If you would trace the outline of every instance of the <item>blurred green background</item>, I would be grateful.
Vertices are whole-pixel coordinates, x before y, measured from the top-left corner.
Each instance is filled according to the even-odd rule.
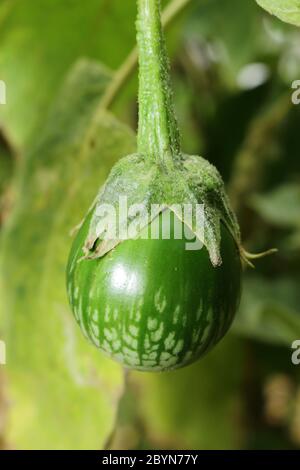
[[[0,222],[1,226],[0,337],[7,345],[7,366],[0,366],[0,447],[34,449],[300,449],[300,366],[292,365],[292,342],[300,338],[300,108],[292,103],[292,82],[300,78],[300,30],[269,15],[252,0],[190,0],[167,28],[168,48],[170,52],[177,113],[182,131],[183,148],[186,152],[203,155],[216,165],[224,177],[233,205],[237,211],[246,248],[254,253],[276,246],[279,254],[256,262],[256,270],[245,270],[241,307],[232,330],[216,349],[198,363],[179,371],[161,374],[131,373],[126,376],[118,365],[105,358],[82,338],[70,312],[65,291],[65,265],[72,238],[69,233],[82,219],[114,162],[134,149],[137,120],[137,72],[132,74],[108,108],[103,107],[116,72],[135,45],[135,22],[136,6],[134,0],[0,0],[0,79],[7,84],[7,105],[0,105]]]

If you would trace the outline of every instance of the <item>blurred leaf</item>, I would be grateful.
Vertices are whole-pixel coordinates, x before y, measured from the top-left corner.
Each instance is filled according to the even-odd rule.
[[[111,429],[123,381],[120,367],[104,357],[82,337],[69,309],[65,289],[65,267],[71,243],[70,231],[83,218],[112,164],[120,157],[132,151],[135,146],[135,138],[130,130],[105,111],[96,111],[98,102],[110,78],[109,72],[98,64],[83,61],[76,66],[67,80],[44,129],[31,152],[24,160],[25,166],[18,189],[18,199],[15,210],[6,228],[2,246],[1,283],[1,315],[4,337],[7,347],[9,390],[11,403],[8,439],[12,446],[19,448],[82,449],[101,448]]]
[[[277,16],[279,18],[284,21],[295,25],[300,26],[300,0],[256,0],[259,5],[273,15]]]
[[[187,154],[195,155],[200,154],[199,150],[202,146],[203,142],[203,137],[196,126],[191,115],[190,111],[191,103],[195,103],[194,91],[193,87],[189,86],[183,81],[177,79],[174,88],[176,91],[175,102],[178,120],[181,133],[182,147]]]
[[[263,219],[272,224],[282,227],[300,227],[300,185],[298,184],[287,183],[278,187],[272,191],[266,194],[255,195],[251,197],[250,204],[260,215]]]
[[[299,254],[300,248],[300,230],[298,229],[290,236],[288,240],[289,246],[290,246],[292,250],[297,250]]]
[[[0,61],[1,79],[5,81],[7,86],[7,104],[0,109],[0,123],[8,129],[15,145],[21,147],[33,136],[55,96],[61,81],[69,68],[78,58],[89,57],[97,59],[111,67],[117,68],[135,44],[134,20],[136,12],[136,5],[135,1],[123,2],[116,0],[90,0],[86,3],[79,0],[28,0],[24,1],[2,0],[0,6]]]
[[[238,333],[264,341],[273,343],[284,344],[290,346],[294,340],[300,338],[300,300],[299,279],[295,278],[287,278],[267,280],[261,277],[258,276],[246,279],[244,283],[243,294],[240,309],[234,324],[234,330]]]
[[[140,386],[140,413],[143,418],[150,441],[154,447],[159,445],[166,449],[235,449],[241,447],[243,438],[239,424],[241,416],[241,398],[240,391],[243,357],[243,350],[241,342],[234,338],[228,336],[217,347],[204,358],[192,366],[172,372],[160,374],[144,374],[136,373],[134,377],[136,381]]]
[[[8,400],[8,398],[5,393],[6,389],[5,379],[4,374],[3,367],[0,371],[0,450],[4,450],[6,446],[5,439],[5,433],[7,422]]]
[[[196,39],[199,41],[205,39],[210,43],[210,47],[211,59],[220,65],[222,74],[221,78],[234,88],[237,84],[237,75],[242,67],[257,60],[258,55],[268,50],[269,44],[262,22],[262,16],[259,11],[254,2],[237,0],[222,0],[221,5],[219,0],[206,0],[202,1],[193,2],[193,9],[190,19],[187,24],[186,31],[187,37]],[[241,38],[243,38],[243,47],[241,47]]]

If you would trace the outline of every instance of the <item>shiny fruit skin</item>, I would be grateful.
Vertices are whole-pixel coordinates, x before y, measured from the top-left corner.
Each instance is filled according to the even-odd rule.
[[[147,371],[159,371],[175,369],[189,364],[197,360],[221,339],[230,327],[239,303],[241,284],[241,262],[235,242],[223,224],[221,224],[222,239],[221,244],[222,265],[213,268],[206,247],[196,251],[186,251],[186,239],[141,239],[124,241],[113,250],[102,258],[94,260],[84,259],[82,250],[88,231],[91,213],[86,219],[73,243],[67,269],[67,282],[69,299],[76,319],[86,337],[102,351],[128,368]]]

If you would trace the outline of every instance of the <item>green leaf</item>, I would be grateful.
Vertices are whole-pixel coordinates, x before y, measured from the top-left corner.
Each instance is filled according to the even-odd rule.
[[[135,30],[133,26],[136,12],[136,5],[135,1],[123,2],[116,0],[90,0],[86,3],[79,0],[64,1],[58,0],[28,0],[24,1],[2,0],[0,7],[0,61],[1,79],[5,81],[7,86],[7,104],[0,109],[0,124],[6,128],[16,146],[22,147],[31,140],[49,108],[65,75],[74,62],[83,57],[97,59],[113,68],[117,68],[131,50],[135,43]]]
[[[295,278],[284,278],[269,280],[259,276],[245,280],[243,294],[240,309],[234,324],[234,329],[237,333],[264,341],[279,344],[290,346],[294,340],[300,338],[300,304],[299,279]]]
[[[205,358],[193,365],[174,372],[166,372],[162,374],[135,374],[133,378],[139,386],[140,403],[138,403],[140,416],[143,420],[148,439],[154,449],[163,444],[164,449],[237,449],[242,445],[238,423],[241,403],[240,377],[242,372],[243,356],[243,349],[241,341],[229,335],[212,351]]]
[[[263,219],[272,224],[282,227],[300,227],[300,184],[286,183],[266,194],[253,195],[250,200],[250,204],[260,215]]]
[[[256,0],[259,5],[273,15],[274,15],[281,19],[282,21],[293,24],[300,27],[300,0]]]
[[[114,162],[122,156],[132,152],[135,147],[135,137],[127,127],[121,124],[110,114],[97,108],[97,104],[110,79],[110,73],[98,64],[84,61],[77,64],[65,83],[44,129],[31,152],[25,157],[25,166],[17,192],[19,196],[14,212],[5,231],[2,248],[1,281],[1,320],[4,339],[7,345],[7,372],[9,383],[9,396],[11,401],[8,439],[13,447],[29,449],[94,449],[101,448],[111,430],[119,397],[123,387],[123,375],[120,367],[104,357],[84,339],[72,316],[68,305],[65,284],[65,267],[71,243],[70,231],[84,216]]]

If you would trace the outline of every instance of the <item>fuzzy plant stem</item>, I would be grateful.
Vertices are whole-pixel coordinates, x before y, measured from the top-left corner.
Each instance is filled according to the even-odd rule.
[[[180,160],[180,137],[173,104],[173,96],[170,83],[170,71],[161,21],[160,0],[138,0],[137,38],[139,53],[139,118],[138,141],[138,151],[154,161],[164,170],[172,169]]]

